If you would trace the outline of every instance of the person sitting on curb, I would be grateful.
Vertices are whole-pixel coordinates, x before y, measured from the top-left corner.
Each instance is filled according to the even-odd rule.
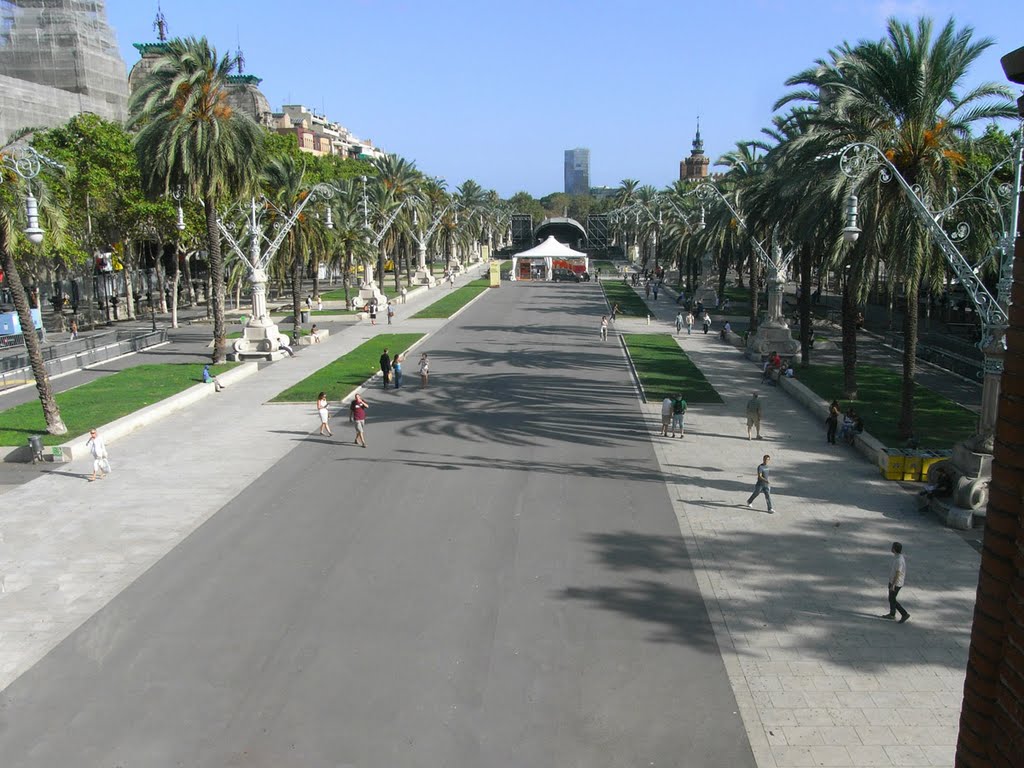
[[[227,386],[219,382],[219,378],[211,374],[209,364],[205,364],[202,373],[203,383],[213,383],[215,387],[215,392],[219,392]]]

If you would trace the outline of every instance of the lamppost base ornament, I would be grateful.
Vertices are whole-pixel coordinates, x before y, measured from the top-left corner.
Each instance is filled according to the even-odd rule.
[[[780,325],[766,322],[759,325],[757,331],[748,338],[745,355],[752,360],[759,361],[766,355],[776,351],[781,357],[794,356],[800,352],[800,342],[793,338],[790,328],[786,325]]]
[[[433,274],[427,269],[418,269],[414,276],[414,282],[420,285],[425,285],[429,287],[433,287],[436,285],[437,281]]]

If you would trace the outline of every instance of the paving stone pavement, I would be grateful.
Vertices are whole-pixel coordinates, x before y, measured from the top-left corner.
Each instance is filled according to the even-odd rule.
[[[757,388],[758,369],[712,335],[694,334],[679,341],[726,401],[721,405],[692,405],[687,415],[687,436],[682,440],[658,437],[658,403],[644,406],[655,447],[759,766],[952,766],[979,556],[959,534],[916,512],[912,492],[882,480],[877,470],[847,448],[826,446],[822,426],[775,388]],[[444,321],[399,320],[395,327],[356,325],[172,417],[110,445],[115,474],[103,483],[87,484],[88,463],[76,462],[7,492],[0,514],[0,691],[254,480],[268,471],[299,440],[309,440],[319,425],[312,405],[265,405],[276,393],[377,333],[433,330]],[[885,621],[889,543],[904,542],[909,574],[901,598],[913,617],[906,625]],[[752,510],[745,506],[762,453],[772,453],[775,515],[767,515],[760,499]],[[746,441],[743,405],[754,388],[765,398],[764,441]],[[681,567],[673,541],[650,541],[648,555],[662,568]],[[617,331],[659,332],[668,326],[619,318]],[[229,416],[232,430],[208,430],[208,422]],[[421,299],[424,305],[439,297],[433,290]]]
[[[681,335],[678,342],[725,400],[724,405],[690,405],[684,439],[660,438],[659,402],[644,407],[686,545],[698,570],[698,579],[758,764],[763,768],[811,766],[952,766],[953,762],[980,556],[965,538],[917,510],[912,490],[884,480],[876,469],[848,447],[826,444],[823,426],[777,388],[759,385],[758,368],[712,334]],[[902,541],[909,575],[899,598],[913,616],[903,625],[880,618],[888,609],[886,588],[892,540]],[[746,508],[761,457],[771,453],[774,514],[768,514],[762,497]],[[763,440],[747,441],[744,408],[753,390],[764,399]],[[666,325],[619,320],[619,332],[665,332]]]
[[[0,510],[0,692],[251,483],[269,471],[299,441],[318,439],[330,442],[349,439],[347,427],[338,421],[334,440],[315,436],[320,424],[313,404],[269,404],[274,396],[370,338],[383,333],[431,332],[447,321],[413,319],[410,315],[449,292],[441,288],[422,293],[401,306],[396,324],[355,325],[270,366],[187,409],[141,429],[108,445],[113,471],[107,479],[90,484],[91,459],[46,468],[42,476],[6,491]],[[477,277],[479,270],[473,267],[456,282],[459,286]],[[209,429],[211,421],[230,428]]]

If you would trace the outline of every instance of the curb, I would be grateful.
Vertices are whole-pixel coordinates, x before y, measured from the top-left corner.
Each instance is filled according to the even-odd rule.
[[[215,388],[207,384],[199,383],[178,393],[107,424],[97,426],[106,442],[112,442],[140,428],[185,408],[215,393]],[[87,434],[57,446],[49,446],[45,449],[50,451],[52,456],[62,456],[64,461],[70,461],[88,454],[86,446],[89,437]],[[232,384],[257,372],[258,366],[256,362],[244,363],[218,375],[218,379],[225,385]],[[27,445],[11,449],[0,458],[3,462],[19,462],[26,463],[32,461],[32,453]]]

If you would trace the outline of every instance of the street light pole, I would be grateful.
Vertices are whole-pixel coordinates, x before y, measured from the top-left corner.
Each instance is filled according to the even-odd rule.
[[[280,332],[268,315],[266,300],[267,268],[305,208],[315,200],[332,198],[335,190],[327,184],[317,184],[278,229],[275,236],[265,251],[261,251],[263,236],[260,217],[255,198],[251,198],[244,228],[248,239],[248,254],[241,243],[225,225],[222,219],[217,220],[218,227],[232,250],[250,270],[249,277],[251,288],[252,313],[243,331],[243,337],[233,343],[233,352],[228,356],[238,360],[253,358],[276,359],[283,355],[282,348],[288,346],[288,337]]]
[[[926,230],[932,242],[942,253],[975,307],[982,326],[982,338],[978,345],[984,354],[982,404],[976,435],[955,446],[952,460],[934,464],[928,473],[931,479],[942,471],[954,475],[954,506],[945,511],[947,525],[959,528],[970,528],[974,518],[987,504],[1000,385],[1006,348],[1010,278],[1013,268],[1014,246],[1019,226],[1018,214],[1021,195],[1021,174],[1024,155],[1024,132],[1018,126],[1012,156],[997,165],[968,192],[937,212],[933,212],[921,195],[920,187],[909,184],[883,151],[873,144],[862,142],[849,143],[839,153],[841,171],[849,178],[859,180],[876,167],[883,184],[895,179],[905,194],[913,211]],[[1006,218],[998,208],[1003,225],[1000,240],[1000,277],[996,296],[992,295],[979,277],[976,269],[963,255],[953,241],[963,239],[970,230],[964,223],[951,238],[941,224],[947,213],[971,197],[973,190],[986,186],[1006,163],[1013,163],[1013,183],[999,185],[997,195],[1008,198],[1010,213]],[[860,231],[857,227],[857,198],[851,195],[847,202],[847,226],[842,233],[848,242],[856,241]]]

